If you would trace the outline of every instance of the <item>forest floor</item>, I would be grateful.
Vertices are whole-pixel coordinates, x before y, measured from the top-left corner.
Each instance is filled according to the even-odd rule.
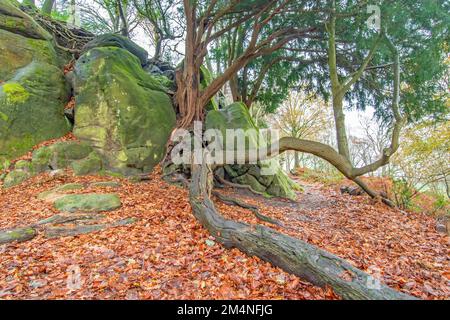
[[[98,176],[76,177],[68,170],[62,175],[41,174],[16,187],[0,191],[0,230],[20,226],[27,226],[57,213],[52,204],[37,198],[38,194],[64,184],[76,182],[86,184],[86,188],[68,193],[117,193],[122,201],[122,208],[107,213],[107,219],[115,220],[133,217],[139,219],[133,224],[84,235],[52,239],[39,235],[31,241],[0,246],[0,299],[339,299],[329,288],[320,289],[257,258],[247,256],[236,249],[228,250],[217,243],[195,219],[191,212],[187,190],[163,182],[157,172],[147,182],[133,183],[127,180]],[[253,223],[262,223],[327,250],[349,261],[357,267],[375,275],[394,288],[425,299],[450,299],[448,261],[449,238],[435,231],[435,220],[425,215],[404,213],[374,202],[367,198],[342,195],[336,190],[319,184],[299,181],[306,189],[299,197],[297,202],[259,197],[241,190],[225,189],[221,192],[258,206],[262,213],[283,222],[284,227],[276,227],[257,220],[250,211],[216,202],[219,209],[226,217]],[[118,181],[120,187],[92,187],[87,184],[99,181]],[[74,269],[79,271],[79,287],[67,286]]]

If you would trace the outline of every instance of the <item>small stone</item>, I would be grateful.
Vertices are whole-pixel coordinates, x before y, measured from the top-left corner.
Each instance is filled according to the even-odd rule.
[[[63,192],[68,191],[79,190],[84,188],[84,185],[79,183],[70,183],[68,184],[67,184],[54,188],[53,191],[58,192]]]
[[[216,243],[213,241],[209,239],[208,239],[204,242],[210,247],[211,247],[215,245]]]
[[[281,274],[277,276],[276,281],[278,284],[283,285],[286,283],[286,279],[284,275],[282,274]]]
[[[37,234],[36,230],[30,227],[27,227],[23,228],[19,228],[1,231],[0,232],[0,245],[16,241],[21,242],[27,241],[33,239]]]
[[[34,289],[40,288],[46,286],[48,282],[46,280],[40,279],[41,280],[37,279],[39,280],[33,280],[29,282],[29,286],[33,288]]]
[[[84,184],[74,183],[69,183],[52,189],[47,191],[42,192],[36,197],[40,200],[43,200],[51,202],[53,202],[60,198],[64,196],[64,193],[68,191],[79,190],[84,188]]]

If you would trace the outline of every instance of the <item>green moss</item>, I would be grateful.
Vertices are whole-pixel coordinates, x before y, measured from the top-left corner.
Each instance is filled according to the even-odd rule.
[[[25,227],[27,228],[20,228],[1,231],[0,232],[0,245],[16,241],[20,242],[30,240],[36,236],[37,234],[36,230],[30,227]]]
[[[161,75],[154,75],[153,78],[162,86],[166,88],[170,88],[173,84],[173,82],[165,76]]]
[[[30,147],[36,144],[36,142],[31,135],[25,135],[21,138],[16,138],[2,139],[2,134],[0,131],[0,162],[8,161],[12,159],[17,156],[24,154],[29,151]]]
[[[85,194],[75,195],[76,194],[64,196],[55,201],[54,207],[60,211],[65,212],[94,212],[109,211],[117,209],[121,206],[121,202],[119,197],[115,194]]]
[[[9,188],[20,184],[26,180],[31,177],[30,173],[20,170],[14,170],[9,173],[5,178],[4,183],[4,188]]]
[[[103,163],[108,170],[118,171],[126,175],[132,175],[150,171],[164,156],[165,146],[176,123],[176,117],[170,97],[165,93],[166,89],[160,79],[146,73],[139,64],[139,59],[124,49],[113,47],[103,47],[90,50],[79,59],[76,64],[77,88],[77,109],[75,122],[74,133],[80,140],[87,142],[101,152]]]
[[[18,83],[12,82],[14,83],[6,83],[2,86],[4,91],[6,95],[7,101],[9,103],[23,103],[27,101],[30,95],[23,86]]]
[[[125,178],[124,174],[118,172],[114,172],[109,170],[103,170],[99,172],[100,177],[101,176],[117,178]]]
[[[102,169],[102,161],[98,155],[94,152],[92,152],[87,158],[79,160],[72,162],[71,167],[74,172],[75,175],[79,176],[86,175],[98,172]]]
[[[32,166],[31,161],[21,160],[17,162],[16,163],[14,167],[16,168],[14,169],[18,169],[26,171],[30,171]]]

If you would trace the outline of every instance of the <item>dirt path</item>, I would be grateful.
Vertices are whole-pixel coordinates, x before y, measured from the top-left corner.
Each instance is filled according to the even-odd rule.
[[[283,223],[285,228],[274,227],[280,231],[318,246],[349,261],[359,268],[376,276],[392,287],[424,299],[450,299],[449,247],[449,238],[435,231],[435,219],[424,214],[416,213],[405,213],[373,201],[365,196],[355,197],[340,194],[337,190],[326,188],[319,184],[299,181],[306,191],[299,193],[297,202],[275,199],[270,199],[230,190],[224,192],[259,207],[262,213]],[[251,213],[235,208],[232,213],[222,205],[219,205],[225,216],[250,223],[259,223]]]

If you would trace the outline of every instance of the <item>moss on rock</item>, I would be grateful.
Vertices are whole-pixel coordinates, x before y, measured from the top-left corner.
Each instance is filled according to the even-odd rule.
[[[79,176],[86,175],[99,172],[102,168],[102,161],[101,159],[96,152],[92,152],[87,158],[75,161],[71,163],[71,167],[74,172],[75,175]]]
[[[0,245],[9,243],[17,241],[18,242],[22,242],[30,240],[34,238],[37,234],[36,230],[30,227],[27,227],[23,228],[19,228],[7,230],[0,231]]]
[[[23,103],[27,101],[30,95],[25,89],[23,86],[18,83],[11,82],[13,83],[7,83],[3,85],[3,90],[5,94],[7,103],[11,104],[18,103]]]
[[[62,136],[69,131],[70,126],[64,115],[64,105],[68,99],[69,90],[59,65],[59,60],[51,42],[44,37],[34,37],[35,33],[30,29],[31,34],[26,32],[21,32],[19,28],[13,30],[4,27],[1,22],[12,13],[17,20],[26,21],[29,25],[33,19],[28,16],[24,17],[19,9],[13,10],[2,1],[0,5],[0,79],[3,81],[0,86],[0,163],[12,159],[25,153],[33,146],[43,141]]]
[[[67,142],[59,142],[49,146],[45,146],[34,151],[32,157],[32,166],[35,173],[51,170],[63,169],[68,167],[75,161],[85,159],[92,153],[93,149],[87,144],[77,142],[69,141]]]
[[[9,188],[20,184],[32,176],[29,172],[21,170],[14,170],[5,176],[3,187],[5,188]]]
[[[126,37],[117,34],[109,33],[98,36],[86,44],[84,48],[83,47],[83,52],[87,52],[92,49],[96,48],[107,47],[113,47],[120,48],[126,50],[135,56],[139,59],[141,65],[145,65],[148,60],[148,54],[146,50],[142,48]]]
[[[286,198],[295,199],[296,195],[294,191],[298,190],[298,186],[282,171],[276,160],[269,160],[257,164],[245,165],[229,164],[224,166],[225,178],[239,184],[251,186],[253,190],[273,196]],[[267,144],[265,140],[258,141],[259,129],[252,119],[247,107],[241,103],[234,103],[221,110],[213,110],[208,113],[206,119],[206,129],[213,129],[218,130],[222,133],[223,139],[223,145],[225,150],[236,150],[234,143],[227,143],[226,138],[226,130],[230,129],[241,130],[237,136],[242,139],[244,136],[246,140],[245,150],[253,150],[258,148],[262,144]],[[265,174],[269,172],[274,174]],[[266,170],[270,167],[271,170]]]
[[[144,72],[137,58],[126,50],[114,47],[104,47],[93,49],[84,54],[78,61],[75,68],[76,82],[76,108],[74,134],[81,140],[93,146],[102,159],[105,169],[127,175],[132,175],[151,171],[156,164],[162,159],[165,153],[165,147],[176,121],[175,113],[169,96],[165,93],[166,89],[150,75]]]
[[[54,206],[56,209],[62,212],[98,212],[116,210],[114,209],[120,208],[121,204],[120,198],[114,194],[82,194],[78,195],[67,195],[60,198],[55,201]]]

